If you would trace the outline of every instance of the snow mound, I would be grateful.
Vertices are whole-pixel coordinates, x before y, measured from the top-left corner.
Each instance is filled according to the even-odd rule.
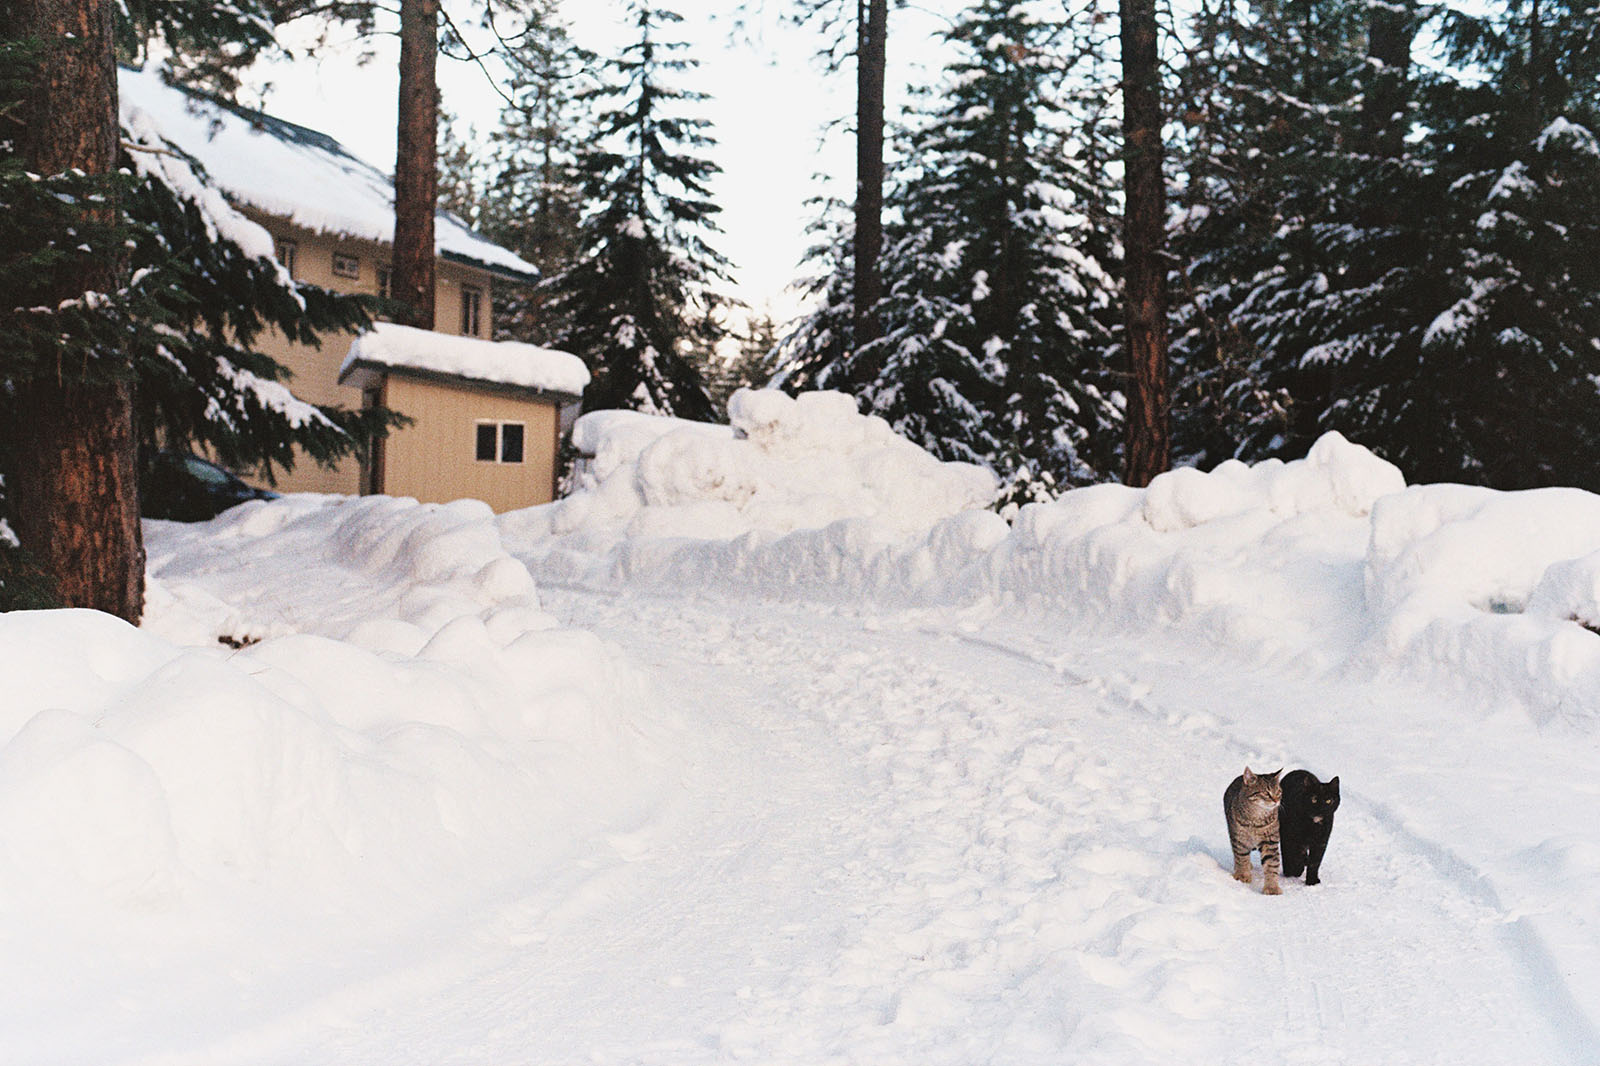
[[[1095,626],[1125,631],[1182,626],[1212,645],[1228,648],[1252,661],[1274,658],[1327,664],[1348,651],[1350,613],[1361,609],[1355,573],[1340,564],[1364,547],[1369,515],[1377,501],[1405,487],[1396,467],[1333,432],[1317,441],[1304,460],[1247,464],[1229,460],[1210,472],[1184,467],[1157,476],[1145,490],[1107,484],[1069,492],[1056,501],[1023,507],[1011,535],[983,565],[978,591],[1068,610]]]
[[[1305,459],[1286,463],[1272,458],[1252,466],[1229,459],[1207,474],[1193,468],[1179,468],[1156,477],[1149,486],[1142,505],[1142,517],[1155,530],[1165,532],[1188,528],[1221,518],[1263,509],[1284,518],[1323,509],[1360,517],[1368,515],[1376,499],[1405,489],[1404,479],[1397,467],[1331,431],[1314,444]]]
[[[129,907],[168,909],[209,885],[234,895],[242,884],[265,886],[289,877],[283,899],[353,899],[377,891],[386,899],[440,902],[542,868],[615,819],[627,824],[658,800],[671,725],[650,687],[621,656],[590,634],[560,628],[542,611],[527,568],[503,552],[490,508],[475,501],[436,506],[405,499],[293,496],[243,505],[206,524],[147,523],[151,595],[143,631],[92,611],[0,614],[0,672],[8,686],[0,720],[0,900],[94,903],[89,914]]]
[[[1514,704],[1536,719],[1600,719],[1600,496],[1569,488],[1507,493],[1455,485],[1407,487],[1398,468],[1334,432],[1317,440],[1304,459],[1169,471],[1143,489],[1100,484],[1022,508],[1009,525],[963,492],[965,472],[939,483],[879,474],[912,453],[881,441],[883,427],[853,416],[847,399],[820,394],[792,400],[771,392],[743,392],[730,407],[732,430],[688,429],[633,415],[586,426],[595,455],[587,488],[565,503],[501,518],[508,546],[540,576],[597,587],[633,584],[666,588],[737,587],[748,593],[922,606],[1020,603],[1059,615],[1083,632],[1172,631],[1236,660],[1299,672],[1391,673],[1434,687],[1471,694],[1474,714]],[[945,472],[924,455],[909,467]]]
[[[550,627],[554,622],[539,611],[536,587],[525,566],[504,552],[491,508],[477,500],[425,505],[410,499],[379,496],[355,498],[296,493],[279,500],[247,503],[201,525],[149,522],[147,540],[150,608],[144,628],[180,643],[247,642],[290,633],[312,633],[350,642],[371,650],[415,656],[444,626],[469,617],[500,633]]]
[[[648,776],[630,709],[649,702],[642,682],[593,636],[561,631],[527,634],[501,648],[481,628],[435,640],[417,660],[399,661],[322,637],[290,635],[235,651],[184,648],[93,611],[0,614],[0,669],[12,681],[0,723],[0,898],[40,905],[170,910],[208,885],[272,887],[292,898],[327,900],[361,889],[440,901],[471,885],[536,868],[572,846],[576,826],[637,801]],[[596,788],[595,774],[633,786]]]
[[[1472,679],[1491,701],[1516,700],[1534,709],[1537,717],[1600,715],[1600,639],[1593,630],[1600,619],[1600,496],[1568,487],[1510,492],[1443,484],[1414,487],[1380,502],[1373,515],[1369,549],[1364,562],[1364,579],[1375,630],[1368,660],[1402,659],[1431,681],[1458,684]]]
[[[597,553],[617,546],[624,538],[724,541],[750,534],[778,535],[858,520],[874,542],[904,538],[948,516],[988,505],[998,488],[992,473],[973,464],[943,462],[895,434],[882,419],[858,414],[853,398],[828,391],[792,397],[773,390],[740,390],[729,400],[730,427],[709,426],[627,412],[594,412],[578,420],[573,442],[587,457],[575,493],[562,501],[502,517],[502,528],[523,543],[550,536],[566,538],[565,547]]]

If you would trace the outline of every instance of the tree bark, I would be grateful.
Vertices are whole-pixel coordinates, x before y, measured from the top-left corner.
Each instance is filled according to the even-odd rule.
[[[401,0],[400,51],[395,189],[395,223],[391,285],[392,297],[406,307],[406,324],[432,330],[435,322],[435,250],[434,223],[437,200],[437,153],[438,113],[436,77],[439,9],[438,0]]]
[[[1402,155],[1408,124],[1405,113],[1410,94],[1409,73],[1416,23],[1414,0],[1397,0],[1391,3],[1372,4],[1369,17],[1368,57],[1379,68],[1372,72],[1373,82],[1363,102],[1361,119],[1368,138],[1368,149],[1375,155],[1396,160]]]
[[[854,345],[858,349],[881,335],[874,308],[883,293],[879,265],[883,240],[882,220],[884,169],[884,94],[887,24],[887,0],[858,0],[857,95],[857,172],[854,241]]]
[[[1125,218],[1124,222],[1126,338],[1130,367],[1127,395],[1124,481],[1139,488],[1170,467],[1170,401],[1167,360],[1167,310],[1165,238],[1166,203],[1163,170],[1162,120],[1154,0],[1120,0],[1125,131]]]
[[[83,371],[65,362],[35,380],[17,383],[13,397],[18,416],[10,431],[14,468],[7,486],[19,541],[52,579],[63,604],[106,611],[136,624],[142,615],[145,559],[139,517],[132,380],[88,383],[74,376]],[[24,106],[19,149],[30,171],[51,176],[75,168],[91,175],[109,175],[114,168],[118,141],[116,70],[113,55],[113,4],[99,0],[11,0],[5,28],[17,37],[47,43]],[[58,302],[116,290],[115,263],[88,260],[64,272],[52,297]]]

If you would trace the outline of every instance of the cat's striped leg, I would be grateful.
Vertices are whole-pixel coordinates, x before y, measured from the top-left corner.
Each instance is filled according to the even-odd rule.
[[[1272,895],[1281,894],[1279,883],[1279,874],[1281,862],[1279,841],[1274,837],[1262,840],[1260,847],[1265,878],[1263,893]]]
[[[1230,825],[1230,842],[1232,849],[1234,864],[1233,878],[1247,884],[1251,882],[1253,874],[1253,869],[1251,861],[1251,848],[1242,842],[1232,830]]]

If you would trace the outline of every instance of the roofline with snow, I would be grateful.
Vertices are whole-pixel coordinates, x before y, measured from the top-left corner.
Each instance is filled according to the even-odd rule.
[[[308,146],[332,156],[342,158],[357,166],[375,170],[371,164],[350,152],[344,145],[331,135],[191,87],[167,83],[167,87],[232,114],[264,133],[281,141]],[[487,272],[500,279],[525,284],[536,283],[541,276],[535,267],[532,272],[522,271],[506,265],[490,263],[458,251],[436,249],[436,257]],[[220,185],[219,190],[236,207],[248,207],[265,216],[295,223],[293,219],[271,211]],[[478,240],[509,253],[506,249],[480,234],[453,212],[437,207],[434,216],[450,219]],[[301,227],[330,236],[375,239],[357,234]],[[140,74],[140,69],[121,64],[121,69]],[[392,247],[392,240],[376,239],[376,243]],[[377,171],[392,185],[393,176]]]
[[[489,273],[500,279],[525,284],[536,284],[541,276],[536,272],[522,272],[503,265],[490,264],[458,252],[447,250],[437,252],[437,258],[467,266]],[[390,246],[391,242],[379,241],[379,243]],[[448,214],[441,210],[438,214]]]
[[[561,407],[582,401],[582,394],[500,382],[438,370],[386,363],[366,358],[356,358],[339,373],[339,383],[360,387],[359,374],[404,376],[437,384],[456,386],[468,386],[481,391],[546,402]]]

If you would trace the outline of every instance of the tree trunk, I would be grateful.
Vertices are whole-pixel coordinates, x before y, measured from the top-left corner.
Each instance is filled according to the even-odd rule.
[[[883,239],[882,219],[884,170],[884,94],[887,23],[887,0],[858,0],[857,96],[857,175],[854,241],[854,346],[858,349],[879,336],[879,324],[874,310],[882,291],[879,263]]]
[[[1406,2],[1373,4],[1370,12],[1367,56],[1380,67],[1372,74],[1373,83],[1363,102],[1361,119],[1368,138],[1368,149],[1373,155],[1394,159],[1402,156],[1408,124],[1405,113],[1409,97],[1409,70],[1416,27],[1414,3]]]
[[[52,579],[63,604],[109,612],[136,624],[142,615],[145,561],[139,517],[132,382],[86,384],[72,377],[76,368],[65,362],[35,380],[18,383],[13,397],[18,416],[10,431],[14,469],[7,486],[19,541]],[[90,175],[111,174],[118,141],[117,92],[112,43],[114,5],[100,0],[10,0],[5,29],[48,44],[24,105],[20,150],[31,172],[50,175],[76,168]],[[102,261],[63,271],[53,298],[62,301],[116,290],[116,264]]]
[[[1170,467],[1170,403],[1167,361],[1167,311],[1162,123],[1154,0],[1120,0],[1125,134],[1125,292],[1127,345],[1130,362],[1126,416],[1125,483],[1139,488]]]
[[[439,0],[401,0],[400,51],[395,189],[395,223],[391,285],[392,297],[407,307],[406,324],[432,330],[435,322],[435,251],[434,222],[437,200],[437,153],[438,115],[436,75],[438,40]]]

